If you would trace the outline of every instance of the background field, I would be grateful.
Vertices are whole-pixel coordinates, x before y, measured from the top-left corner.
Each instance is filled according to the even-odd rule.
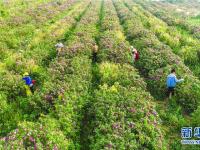
[[[200,121],[200,2],[196,0],[174,0],[158,1],[136,0],[29,0],[1,0],[0,5],[0,149],[19,150],[31,149],[38,150],[98,150],[102,149],[125,150],[196,150],[200,149],[199,145],[181,145],[181,127],[199,127]],[[177,85],[175,96],[169,100],[166,96],[166,78],[172,68],[177,69],[177,78],[184,78],[184,82]],[[36,80],[35,91],[34,95],[27,97],[22,78],[23,72],[29,72],[31,77]],[[140,54],[140,60],[133,64],[130,49],[131,44],[138,50]],[[54,46],[60,40],[65,46],[64,50],[58,55]],[[99,48],[96,60],[93,51],[93,46],[96,42]]]

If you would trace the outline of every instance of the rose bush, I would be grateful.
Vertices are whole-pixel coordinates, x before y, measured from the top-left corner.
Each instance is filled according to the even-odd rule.
[[[126,64],[118,65],[120,64],[113,64],[106,62],[104,63],[102,63],[99,67],[99,72],[101,79],[100,78],[100,83],[105,83],[109,85],[110,86],[114,84],[116,82],[118,82],[120,85],[130,87],[137,86],[145,90],[146,90],[146,84],[140,76],[138,72],[131,66]]]
[[[91,142],[90,149],[139,149],[143,148],[150,149],[165,149],[162,132],[160,128],[160,120],[157,113],[154,108],[151,102],[152,99],[150,95],[139,88],[135,87],[132,87],[128,89],[116,83],[111,86],[107,86],[105,82],[95,94],[93,107],[91,108],[90,112],[95,114],[93,120],[91,121],[93,126],[93,133],[94,135],[90,137]]]
[[[155,17],[150,13],[142,8],[138,5],[129,0],[126,0],[125,3],[128,8],[136,14],[137,19],[140,19],[145,27],[151,31],[157,36],[159,40],[165,43],[170,46],[174,53],[179,55],[184,61],[184,63],[196,74],[194,75],[199,75],[198,70],[199,72],[198,66],[199,68],[199,59],[197,54],[200,48],[200,42],[187,33],[179,31],[176,27],[169,27],[166,23]]]
[[[40,117],[42,113],[47,114],[51,112],[52,116],[56,118],[58,124],[63,127],[63,133],[66,137],[75,141],[72,145],[72,150],[74,146],[78,148],[79,146],[79,123],[76,125],[73,124],[78,120],[81,120],[79,113],[83,104],[87,99],[88,95],[88,90],[90,86],[91,76],[91,61],[89,60],[91,52],[91,44],[87,45],[88,43],[81,44],[85,41],[89,42],[94,43],[94,34],[95,30],[91,30],[91,32],[86,33],[91,26],[95,27],[97,20],[97,14],[89,13],[98,7],[97,3],[95,7],[91,7],[86,16],[83,20],[85,23],[81,25],[78,24],[73,17],[81,16],[83,11],[84,10],[88,10],[84,7],[74,12],[70,17],[73,22],[69,23],[69,17],[66,17],[66,20],[57,23],[58,26],[61,23],[66,26],[62,29],[61,29],[56,26],[52,26],[52,31],[47,31],[46,35],[38,40],[34,41],[33,45],[31,45],[32,51],[26,52],[24,53],[23,58],[25,55],[26,59],[19,59],[16,65],[14,63],[10,63],[10,70],[13,70],[12,67],[16,69],[15,72],[21,72],[27,70],[26,66],[23,65],[28,57],[32,56],[33,63],[31,63],[31,76],[36,78],[37,84],[41,86],[37,89],[32,97],[23,97],[23,95],[16,94],[15,97],[16,101],[11,104],[17,107],[11,107],[18,113],[19,110],[19,117],[15,121],[13,118],[13,122],[5,121],[5,127],[1,127],[7,133],[14,128],[16,128],[17,124],[20,120],[25,120],[34,121]],[[79,32],[86,36],[80,37],[76,36],[76,42],[72,42],[74,39],[71,39],[71,45],[68,45],[68,47],[63,54],[52,61],[48,70],[44,68],[46,64],[44,65],[42,61],[44,61],[46,56],[48,56],[50,52],[54,47],[55,40],[62,36],[63,33],[68,31],[76,23],[79,27],[76,31],[77,34]],[[3,87],[7,92],[6,88],[13,85],[12,81],[6,83],[7,85],[3,82],[2,83]],[[48,38],[52,32],[58,33],[59,37]],[[13,82],[21,88],[25,84],[22,82]],[[87,57],[80,53],[84,51],[90,51]],[[17,76],[13,74],[11,76],[17,77],[17,81],[21,81],[21,76]],[[79,52],[73,53],[73,51],[66,51],[69,49],[74,50],[79,49]],[[11,118],[12,110],[8,115],[7,119]],[[70,118],[70,121],[64,122],[67,117]],[[20,91],[20,88],[18,89],[13,88],[14,91]],[[16,68],[14,67],[20,64],[20,67]],[[5,113],[7,109],[3,107]],[[1,70],[3,75],[5,71]],[[96,18],[92,17],[96,14]],[[64,109],[60,109],[59,105]],[[37,56],[32,54],[37,53]],[[3,112],[1,115],[6,115]],[[34,147],[34,144],[29,147]],[[4,79],[7,75],[3,76]],[[88,20],[87,18],[93,18]],[[89,26],[85,26],[86,23]],[[58,110],[64,110],[61,112]],[[50,129],[48,133],[51,133]],[[85,48],[82,46],[86,46]],[[19,148],[21,148],[19,144]]]
[[[68,140],[60,129],[60,127],[56,120],[48,116],[43,116],[45,117],[40,118],[39,122],[34,123],[32,122],[23,122],[19,123],[18,128],[9,133],[7,136],[0,139],[0,147],[4,149],[6,148],[11,149],[55,149],[63,149],[70,148],[72,143],[72,141]]]
[[[141,149],[145,148],[150,149],[160,149],[159,148],[166,149],[164,140],[158,144],[157,140],[163,139],[163,133],[160,128],[160,120],[158,115],[154,108],[153,99],[147,91],[146,93],[146,84],[138,74],[138,73],[133,67],[129,65],[129,61],[125,60],[130,58],[128,47],[130,47],[124,38],[120,40],[117,36],[113,37],[112,33],[116,33],[116,31],[120,31],[122,33],[117,15],[111,2],[112,1],[105,1],[105,20],[114,29],[107,28],[107,25],[103,23],[102,26],[103,31],[100,40],[100,47],[102,47],[100,54],[104,53],[104,57],[99,67],[99,78],[100,84],[99,89],[95,90],[94,96],[92,100],[91,106],[88,111],[90,120],[89,129],[89,149]],[[126,55],[120,53],[113,55],[115,49],[120,48]],[[127,47],[120,47],[119,40]],[[109,40],[103,41],[106,39],[105,36],[109,38]],[[119,58],[125,58],[127,59],[119,59]],[[113,45],[117,45],[114,48]]]
[[[74,31],[65,44],[66,46],[64,50],[50,65],[48,72],[52,75],[50,79],[51,84],[45,83],[44,89],[46,94],[45,99],[53,104],[54,111],[51,112],[53,116],[57,119],[61,127],[63,132],[68,139],[72,139],[73,145],[76,149],[80,149],[80,140],[81,124],[84,115],[82,110],[87,102],[89,101],[90,95],[92,76],[92,60],[91,62],[92,50],[93,45],[95,42],[95,38],[98,33],[96,26],[98,19],[98,14],[95,10],[100,8],[100,3],[92,3],[92,7],[89,7],[84,16],[77,25]],[[94,11],[96,13],[90,13]]]
[[[183,30],[188,31],[189,31],[191,35],[192,33],[194,37],[198,39],[200,38],[199,26],[198,25],[194,25],[190,23],[191,22],[185,20],[185,18],[183,18],[178,15],[173,14],[173,12],[170,12],[167,8],[163,6],[158,4],[154,5],[140,1],[137,0],[137,3],[141,4],[142,6],[153,14],[157,17],[161,19],[166,22],[169,26],[174,26],[181,27]]]
[[[127,34],[134,31],[128,31],[131,29],[132,30],[137,30],[137,28],[133,28],[134,24],[136,24],[140,25],[139,30],[144,30],[145,34],[140,35],[140,37],[137,37],[137,36],[130,41],[137,48],[138,48],[141,54],[140,59],[141,60],[136,63],[136,65],[140,71],[142,71],[147,79],[148,86],[152,94],[159,99],[164,97],[159,97],[166,94],[163,92],[165,89],[164,84],[165,86],[166,81],[157,79],[156,77],[160,75],[158,72],[152,75],[150,72],[157,72],[155,71],[159,69],[163,69],[168,66],[166,65],[171,65],[176,64],[178,68],[178,72],[177,73],[181,72],[185,72],[185,74],[181,76],[188,76],[190,81],[186,81],[182,83],[182,86],[178,86],[177,88],[177,92],[178,94],[174,96],[175,100],[180,102],[180,106],[181,104],[185,110],[186,111],[190,112],[195,110],[197,105],[199,105],[200,84],[199,80],[196,79],[191,72],[183,63],[179,57],[172,53],[171,49],[160,42],[159,41],[152,32],[146,31],[145,30],[141,23],[134,14],[130,15],[130,13],[127,13],[128,18],[123,16],[125,16],[125,14],[121,15],[122,12],[128,12],[123,9],[128,9],[120,3],[116,2],[115,1],[115,6],[118,12],[119,16],[121,20],[125,25],[125,29]],[[154,88],[153,89],[154,85],[163,85],[162,88]],[[166,74],[161,77],[166,80],[167,74]],[[185,90],[183,89],[187,89],[189,91],[184,94]],[[128,29],[126,22],[130,26],[130,29],[129,28]],[[134,22],[131,25],[130,21]],[[168,75],[170,72],[170,70],[168,70]],[[194,82],[189,82],[191,81],[196,81]]]

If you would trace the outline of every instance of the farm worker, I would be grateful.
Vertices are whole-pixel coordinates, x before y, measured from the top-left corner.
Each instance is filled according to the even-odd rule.
[[[58,95],[58,99],[61,100],[64,98],[64,92],[60,92]]]
[[[178,80],[176,76],[176,72],[175,69],[172,69],[171,72],[172,73],[167,76],[167,91],[168,89],[167,94],[168,96],[171,100],[171,96],[174,95],[175,87],[176,87],[176,83],[184,81],[184,79],[182,79]]]
[[[139,53],[132,45],[130,49],[131,51],[133,60],[135,63],[138,59],[139,61]]]
[[[35,80],[32,80],[28,73],[27,72],[23,74],[23,78],[22,78],[25,82],[26,85],[25,86],[26,92],[28,96],[32,95],[34,92],[33,85],[35,84]]]
[[[61,52],[62,50],[63,52],[64,47],[63,43],[60,42],[55,45],[57,53],[58,53],[58,56]]]
[[[93,50],[92,48],[93,52],[93,62],[96,62],[97,60],[98,46],[96,43],[93,45]]]

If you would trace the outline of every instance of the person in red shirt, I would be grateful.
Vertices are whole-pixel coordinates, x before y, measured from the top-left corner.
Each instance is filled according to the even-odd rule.
[[[134,62],[138,61],[139,59],[139,53],[132,45],[130,49],[131,49],[131,50],[133,61]]]

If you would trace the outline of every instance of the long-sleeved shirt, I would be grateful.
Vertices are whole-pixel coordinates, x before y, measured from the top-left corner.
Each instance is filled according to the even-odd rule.
[[[30,76],[27,76],[22,78],[25,82],[27,86],[28,84],[30,86],[32,84],[32,80]]]
[[[184,80],[182,79],[178,80],[175,74],[172,73],[168,75],[167,78],[167,87],[175,87],[178,82],[182,82]]]

